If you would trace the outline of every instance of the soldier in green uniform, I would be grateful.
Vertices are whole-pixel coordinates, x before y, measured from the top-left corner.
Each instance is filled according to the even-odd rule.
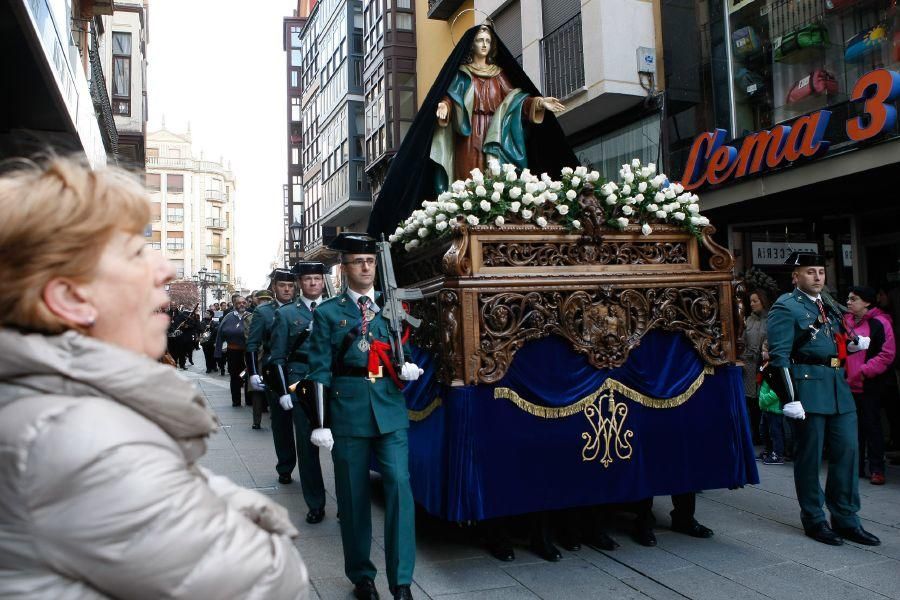
[[[280,409],[277,395],[267,388],[266,381],[267,368],[270,358],[270,337],[276,309],[293,301],[295,289],[295,276],[287,269],[274,269],[270,275],[270,287],[275,300],[257,306],[250,324],[247,336],[246,359],[248,377],[248,389],[257,392],[264,392],[268,403],[275,447],[278,460],[276,467],[279,483],[288,484],[292,482],[291,474],[296,463],[293,442],[288,448],[280,436],[286,427],[290,433],[291,423],[291,414]]]
[[[314,312],[322,301],[326,272],[325,265],[318,262],[299,262],[291,270],[298,278],[300,293],[294,302],[285,305],[276,310],[270,338],[269,366],[274,393],[278,396],[278,425],[283,429],[274,435],[285,453],[290,452],[290,470],[293,470],[294,455],[299,466],[300,481],[304,497],[309,509],[305,520],[312,525],[324,520],[326,496],[317,447],[311,443],[311,433],[318,419],[315,413],[314,385],[305,379],[309,372],[308,343]],[[290,422],[283,416],[285,412],[292,417]],[[275,430],[275,419],[273,419],[273,434]],[[286,460],[284,470],[288,469]]]
[[[400,357],[390,357],[386,362],[378,358],[388,352],[390,336],[389,322],[380,312],[373,286],[376,273],[376,241],[368,235],[340,233],[329,247],[342,253],[342,270],[348,285],[347,292],[324,302],[315,312],[309,350],[310,380],[315,383],[320,427],[312,432],[312,443],[332,450],[346,574],[354,586],[354,596],[361,600],[379,598],[374,583],[376,569],[370,558],[372,532],[369,472],[370,456],[374,455],[382,476],[385,499],[385,541],[386,573],[393,598],[411,599],[410,587],[415,560],[414,507],[408,472],[408,416],[400,381],[417,379],[422,370]],[[326,402],[322,402],[323,387],[329,388]]]
[[[786,263],[792,266],[796,289],[780,297],[771,308],[767,322],[770,363],[767,379],[783,403],[784,415],[794,420],[797,447],[794,466],[795,486],[801,510],[801,519],[806,535],[824,544],[841,545],[845,539],[865,545],[879,545],[879,539],[863,529],[859,519],[857,414],[841,362],[843,338],[840,313],[829,298],[823,299],[822,293],[825,283],[824,259],[816,254],[794,252]],[[828,441],[828,468],[826,488],[823,494],[819,479],[823,447]],[[823,509],[823,503],[828,507],[831,517],[830,528]]]

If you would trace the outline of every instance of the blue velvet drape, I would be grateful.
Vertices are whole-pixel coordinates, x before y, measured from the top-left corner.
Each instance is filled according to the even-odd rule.
[[[433,362],[428,354],[416,349],[413,359],[425,369],[425,375],[405,390],[408,408],[415,417],[410,428],[410,469],[415,500],[435,516],[454,521],[476,520],[535,511],[640,499],[651,496],[718,488],[731,488],[758,481],[739,367],[718,368],[685,403],[673,408],[647,407],[616,392],[614,400],[627,404],[628,412],[623,427],[632,431],[630,458],[616,458],[605,468],[599,460],[582,460],[583,434],[593,430],[582,411],[559,419],[531,415],[506,398],[494,398],[495,387],[510,388],[526,401],[539,406],[566,407],[593,393],[610,377],[643,395],[664,399],[681,395],[703,372],[703,365],[690,343],[680,334],[654,331],[647,334],[622,367],[609,370],[596,370],[562,338],[551,337],[528,343],[518,351],[505,377],[498,384],[451,388],[435,382]]]

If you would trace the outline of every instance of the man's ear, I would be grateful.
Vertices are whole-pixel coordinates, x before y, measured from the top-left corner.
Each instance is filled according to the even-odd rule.
[[[57,277],[49,281],[43,289],[42,298],[49,311],[62,320],[73,325],[89,328],[95,324],[98,315],[96,309],[88,300],[84,288],[65,278]]]

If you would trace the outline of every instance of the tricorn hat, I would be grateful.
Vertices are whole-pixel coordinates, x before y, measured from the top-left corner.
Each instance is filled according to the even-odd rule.
[[[257,299],[272,300],[273,296],[269,290],[259,290],[253,293],[253,297]]]
[[[317,274],[320,275],[326,275],[326,269],[324,264],[320,262],[310,261],[300,261],[293,266],[291,270],[296,276],[311,275]]]
[[[337,236],[329,245],[329,249],[343,253],[358,254],[377,254],[377,243],[376,239],[364,233],[348,232],[341,232]]]
[[[815,266],[825,266],[825,258],[817,253],[808,251],[793,251],[786,260],[784,264],[792,267]]]
[[[296,277],[292,272],[286,269],[282,269],[276,268],[270,273],[269,277],[272,282],[285,281],[290,282],[294,282]]]

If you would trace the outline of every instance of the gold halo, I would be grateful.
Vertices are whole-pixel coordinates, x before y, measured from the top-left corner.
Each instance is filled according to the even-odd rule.
[[[457,42],[454,38],[453,29],[459,17],[468,12],[477,12],[482,14],[485,16],[485,20],[480,24],[484,24],[488,21],[493,28],[494,23],[488,14],[480,9],[469,8],[461,11],[454,18],[450,25],[450,34],[453,47],[456,47]]]

